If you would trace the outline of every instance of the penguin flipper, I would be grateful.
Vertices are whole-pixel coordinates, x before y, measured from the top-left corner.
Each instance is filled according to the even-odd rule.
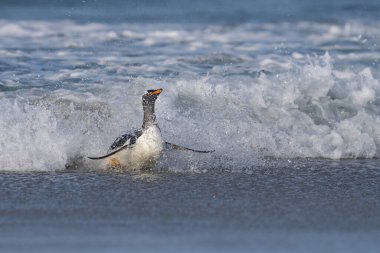
[[[138,137],[141,136],[142,132],[140,131],[133,131],[135,132],[130,132],[122,135],[117,138],[116,139],[113,143],[108,151],[108,152],[110,152],[105,155],[97,157],[87,157],[90,159],[97,160],[104,159],[117,153],[126,148],[131,147],[135,144]]]
[[[131,145],[125,145],[105,155],[97,157],[88,157],[89,159],[96,160],[104,159],[113,155],[123,150],[124,149],[129,147]]]
[[[184,151],[190,151],[200,153],[211,153],[215,151],[216,150],[209,150],[205,151],[201,150],[197,150],[181,146],[179,146],[179,145],[167,142],[165,142],[165,145],[167,149],[172,149]]]

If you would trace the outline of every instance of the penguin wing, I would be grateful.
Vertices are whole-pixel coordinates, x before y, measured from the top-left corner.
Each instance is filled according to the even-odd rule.
[[[117,149],[116,149],[113,151],[103,156],[95,157],[87,157],[90,159],[97,160],[106,158],[115,154],[119,152],[124,149],[129,147],[129,145],[126,145],[121,147]]]
[[[186,151],[190,151],[200,153],[211,153],[215,151],[216,150],[209,150],[205,151],[201,150],[197,150],[181,146],[179,146],[179,145],[167,142],[165,142],[165,145],[167,149],[172,149]]]
[[[102,156],[96,157],[87,157],[90,159],[97,160],[106,158],[115,154],[126,148],[131,148],[134,143],[135,145],[137,138],[141,135],[140,131],[136,131],[133,133],[129,133],[119,136],[112,144],[109,149],[107,154]]]
[[[120,148],[127,145],[131,145],[135,143],[137,138],[138,137],[134,134],[127,133],[127,134],[122,135],[115,140],[111,145],[109,149],[109,152]]]

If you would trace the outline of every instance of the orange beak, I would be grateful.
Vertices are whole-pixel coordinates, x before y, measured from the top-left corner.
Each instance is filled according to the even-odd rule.
[[[153,91],[149,94],[154,95],[158,95],[164,90],[162,89],[158,89]]]

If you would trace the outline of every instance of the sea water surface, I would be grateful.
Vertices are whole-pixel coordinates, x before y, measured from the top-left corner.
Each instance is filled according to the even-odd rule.
[[[194,250],[212,252],[378,252],[380,233],[380,73],[380,3],[371,0],[303,1],[191,1],[30,1],[0,2],[0,248],[7,252],[68,252],[73,251],[108,252],[189,252]],[[215,149],[214,153],[206,154],[172,151],[165,152],[152,172],[136,174],[104,170],[104,163],[87,160],[88,155],[102,155],[117,136],[130,129],[140,127],[142,122],[141,96],[147,89],[164,88],[156,103],[157,120],[167,141],[197,149]]]

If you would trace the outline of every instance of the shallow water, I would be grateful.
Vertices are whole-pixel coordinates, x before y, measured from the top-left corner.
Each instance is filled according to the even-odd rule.
[[[378,252],[380,246],[378,242],[380,223],[379,181],[380,177],[379,163],[375,160],[349,161],[268,161],[268,166],[258,167],[248,172],[210,171],[205,173],[165,172],[134,175],[125,173],[79,171],[30,173],[4,172],[0,174],[1,193],[0,244],[5,252],[63,252],[72,251],[99,252],[109,251],[114,252],[136,251],[145,252],[189,252],[195,250],[211,252],[250,252],[254,251],[267,252]]]

